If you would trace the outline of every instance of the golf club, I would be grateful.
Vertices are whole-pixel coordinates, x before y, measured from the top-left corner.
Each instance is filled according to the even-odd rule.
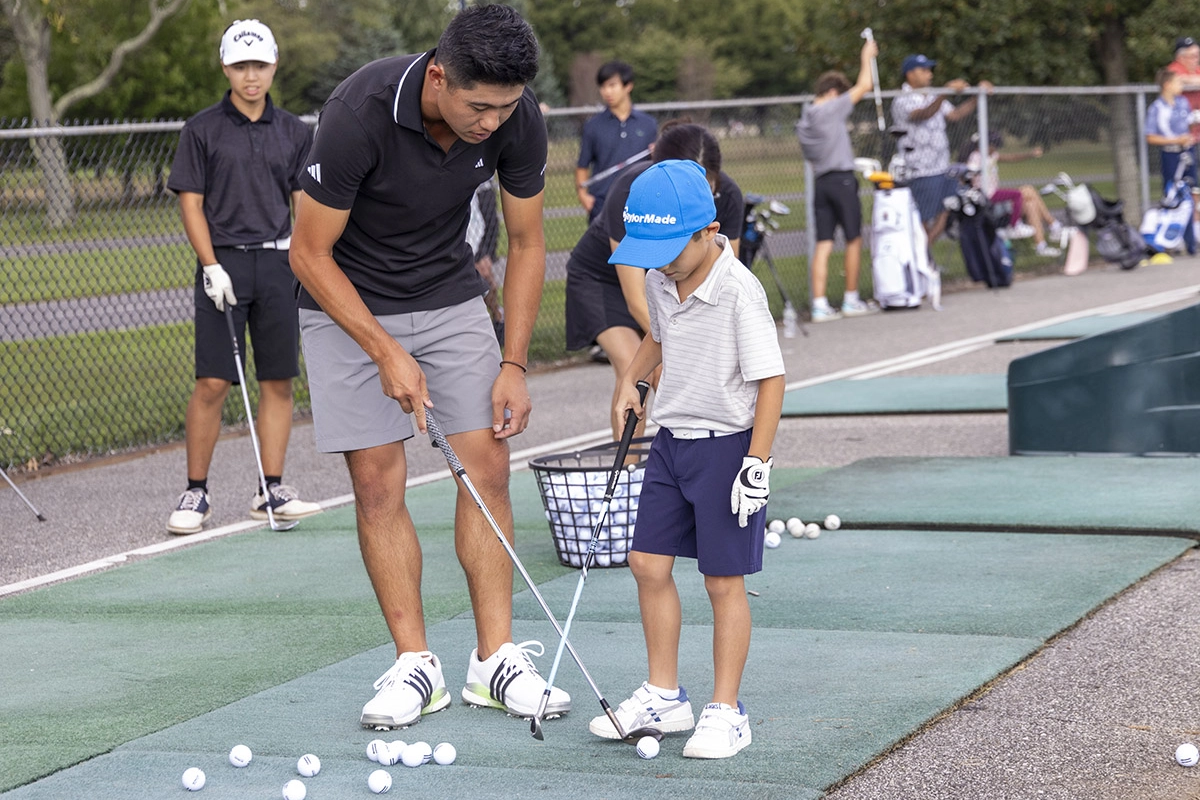
[[[624,427],[597,520],[590,539],[571,606],[563,627],[559,644],[538,710],[531,722],[531,734],[535,739],[542,740],[543,736],[541,721],[546,711],[562,656],[600,534],[607,517],[613,497],[637,423],[638,417],[631,411],[627,413]],[[637,382],[640,401],[644,406],[650,385],[645,379]]]
[[[275,518],[271,502],[271,497],[266,480],[253,416],[237,337],[233,320],[231,307],[226,303],[224,313],[231,339],[239,383],[246,413],[259,476],[269,523],[273,531],[286,531],[296,527],[299,521],[280,523]]]
[[[872,55],[871,62],[871,72],[874,89],[874,98],[877,115],[878,128],[881,133],[884,132],[886,127],[882,105],[881,88],[879,82],[877,58]],[[874,41],[872,29],[868,27],[862,31],[861,37],[869,41]]]
[[[585,188],[618,172],[626,167],[647,157],[651,154],[651,148],[646,148],[616,164],[609,167],[595,174],[582,182]]]
[[[40,522],[45,522],[46,518],[44,516],[21,491],[2,468],[0,468],[0,474],[8,484],[35,515]]]
[[[485,518],[541,608],[560,636],[564,638],[562,629],[537,587],[471,481],[430,410],[426,408],[425,413],[427,431],[434,445],[440,449],[455,476],[460,480]],[[649,735],[661,742],[662,732],[652,728],[642,728],[626,733],[572,645],[567,641],[566,646],[588,684],[599,700],[602,708],[614,726],[623,742],[636,745],[639,739]]]

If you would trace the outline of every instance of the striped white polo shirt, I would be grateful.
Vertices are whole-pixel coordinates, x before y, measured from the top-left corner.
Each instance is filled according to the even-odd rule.
[[[733,433],[753,427],[758,380],[784,374],[785,370],[775,326],[762,285],[755,276],[736,259],[725,237],[717,238],[724,248],[704,282],[681,304],[675,283],[657,270],[648,270],[646,288],[650,319],[650,335],[663,346],[663,370],[650,420],[667,429],[688,428]]]

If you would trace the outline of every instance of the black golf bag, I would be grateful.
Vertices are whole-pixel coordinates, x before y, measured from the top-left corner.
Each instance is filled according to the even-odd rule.
[[[1010,286],[1013,278],[1013,260],[1007,242],[997,234],[998,229],[1003,227],[1011,214],[1011,204],[1007,202],[992,204],[974,184],[977,172],[955,164],[949,173],[959,181],[956,194],[943,200],[950,215],[949,236],[958,239],[967,271],[973,281],[985,283],[990,289]]]

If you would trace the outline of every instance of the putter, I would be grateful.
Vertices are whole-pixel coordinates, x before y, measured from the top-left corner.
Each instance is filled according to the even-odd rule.
[[[32,503],[16,485],[2,468],[0,468],[0,474],[8,484],[35,515],[39,522],[45,522],[46,518]]]
[[[563,630],[513,548],[470,480],[466,472],[429,409],[425,409],[427,431],[434,446],[441,450],[453,473],[462,483],[500,541],[510,559],[522,577],[536,601],[562,638]],[[602,708],[625,743],[636,745],[637,741],[644,736],[650,736],[661,742],[663,733],[653,728],[642,728],[626,733],[573,646],[567,641],[566,646],[588,684],[599,700]]]
[[[545,713],[573,620],[576,612],[602,527],[607,518],[610,507],[638,419],[636,415],[630,412],[626,416],[625,425],[600,509],[598,518],[590,539],[571,606],[564,624],[559,644],[538,710],[531,722],[531,734],[535,739],[544,740],[541,721]],[[640,402],[644,405],[650,386],[648,382],[642,380],[637,382]]]
[[[881,133],[884,132],[886,127],[882,105],[881,88],[879,82],[877,59],[873,56],[871,59],[871,71],[874,89],[874,98],[877,115],[878,128]],[[868,27],[861,32],[860,36],[868,41],[874,41],[872,29]]]
[[[585,188],[618,172],[626,167],[643,159],[651,154],[651,149],[647,148],[609,167],[583,181],[583,185]]]
[[[245,374],[242,362],[230,305],[225,304],[224,313],[227,325],[231,338],[235,363],[239,380],[239,384],[248,420],[251,438],[260,480],[260,484],[266,504],[266,510],[270,527],[273,531],[285,531],[290,530],[298,525],[298,521],[294,520],[290,522],[280,523],[275,518],[266,481],[256,429],[247,388]]]

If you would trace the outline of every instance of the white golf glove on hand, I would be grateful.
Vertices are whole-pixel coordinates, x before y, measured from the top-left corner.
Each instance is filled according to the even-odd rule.
[[[230,277],[221,264],[217,263],[202,267],[205,294],[212,300],[219,311],[224,311],[226,301],[230,306],[238,304],[236,298]]]
[[[739,527],[747,527],[748,518],[766,505],[769,497],[769,476],[774,458],[770,458],[765,462],[754,456],[745,456],[743,460],[742,466],[732,486],[731,501],[731,512],[738,515]]]

